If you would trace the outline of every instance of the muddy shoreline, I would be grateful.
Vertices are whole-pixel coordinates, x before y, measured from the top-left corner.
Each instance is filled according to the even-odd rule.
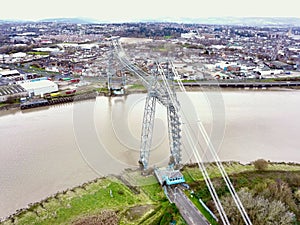
[[[216,91],[246,91],[253,91],[255,92],[260,91],[258,92],[265,91],[297,91],[300,89],[289,87],[290,88],[282,87],[275,87],[264,89],[255,89],[235,88],[230,88],[210,87],[187,87],[189,86],[185,87],[185,88],[187,92]],[[72,101],[69,102],[71,102],[82,101],[92,99],[94,99],[99,96],[113,97],[115,96],[110,96],[106,94],[108,93],[95,91],[94,92],[90,92],[79,94],[74,96]],[[21,103],[15,103],[11,104],[7,104],[2,106],[0,106],[0,111],[21,110],[20,107]],[[128,89],[130,90],[126,90],[125,96],[133,94],[147,93],[147,89]],[[61,102],[57,101],[57,102],[53,104],[62,104],[66,102]],[[41,107],[37,107],[35,108],[39,108]]]

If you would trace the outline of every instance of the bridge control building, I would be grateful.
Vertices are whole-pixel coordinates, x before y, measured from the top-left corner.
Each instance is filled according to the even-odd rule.
[[[174,170],[174,169],[170,167],[165,167],[167,168],[155,168],[154,172],[156,177],[158,180],[161,186],[168,185],[168,186],[183,183],[185,183],[185,180],[183,174],[178,170]]]

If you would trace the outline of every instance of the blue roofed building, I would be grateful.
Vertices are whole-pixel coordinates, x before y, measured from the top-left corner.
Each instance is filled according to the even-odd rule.
[[[170,186],[170,185],[174,185],[178,184],[185,183],[185,180],[183,174],[178,170],[174,170],[174,169],[170,167],[165,167],[167,168],[155,168],[154,173],[155,171],[155,176],[156,176],[161,186],[167,185]]]

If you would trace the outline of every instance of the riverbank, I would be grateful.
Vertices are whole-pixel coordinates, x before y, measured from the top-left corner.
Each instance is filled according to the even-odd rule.
[[[201,87],[193,86],[186,86],[185,88],[187,92],[216,91],[256,91],[254,92],[261,91],[296,91],[300,90],[300,87],[282,87],[258,88],[245,88],[235,87],[237,88],[229,87],[217,87],[211,86],[213,87],[205,86]],[[56,99],[50,101],[53,102],[49,105],[58,104],[62,104],[67,102],[80,101],[92,99],[94,99],[98,96],[102,96],[113,97],[108,95],[107,91],[102,88],[98,89],[96,89],[92,91],[88,90],[89,91],[82,91],[74,96],[70,97],[68,97],[72,99],[67,101]],[[126,90],[125,95],[126,96],[133,94],[147,93],[147,92],[146,88],[141,85],[132,85],[132,87],[130,87]],[[20,109],[20,103],[2,103],[2,105],[0,105],[0,111],[3,111],[16,110]],[[40,106],[38,107],[42,107],[44,106]]]
[[[88,222],[97,220],[103,224],[129,224],[154,225],[163,220],[167,222],[171,222],[169,216],[171,211],[172,218],[179,222],[178,224],[184,224],[183,220],[176,209],[168,201],[161,190],[159,185],[155,180],[153,176],[143,177],[136,171],[127,171],[126,175],[101,177],[78,186],[55,194],[39,202],[31,204],[26,208],[18,210],[16,213],[8,217],[0,223],[1,225],[24,224],[24,225],[31,224],[72,224],[76,225],[93,224]],[[127,180],[130,173],[134,173],[134,176],[141,182],[145,184],[151,182],[147,187],[135,186]]]
[[[94,92],[88,91],[90,92],[85,92],[78,94],[74,96],[68,97],[64,97],[52,99],[48,101],[49,103],[47,106],[51,105],[62,104],[69,102],[74,102],[87,100],[91,99],[95,99],[98,96],[105,96],[105,93],[101,92],[93,91]],[[10,110],[21,109],[21,104],[19,103],[14,103],[8,104],[9,103],[1,105],[0,106],[0,111],[5,111]],[[41,105],[39,106],[35,106],[34,108],[44,107],[45,105]],[[36,100],[32,100],[33,102]],[[39,100],[41,99],[36,99]]]
[[[73,188],[58,193],[39,202],[31,204],[25,209],[21,209],[1,222],[2,225],[23,224],[76,224],[74,225],[84,224],[88,221],[95,221],[112,224],[140,224],[144,225],[155,224],[168,224],[172,221],[177,221],[177,224],[185,224],[178,212],[168,201],[165,197],[163,192],[153,175],[145,177],[140,175],[140,170],[130,170],[130,169],[117,176],[101,177]],[[266,183],[270,184],[281,179],[289,184],[293,189],[291,193],[299,203],[299,196],[300,174],[300,164],[290,163],[281,163],[269,162],[268,167],[265,171],[257,171],[252,164],[243,165],[238,162],[223,162],[225,169],[230,176],[237,190],[244,188],[253,189],[257,185]],[[194,192],[194,198],[200,198],[209,205],[211,200],[207,192],[201,173],[196,164],[188,164],[183,167],[182,171],[187,182]],[[210,176],[217,185],[216,189],[219,194],[224,197],[228,191],[226,191],[220,182],[220,174],[217,169],[216,164],[207,164],[207,169]],[[201,208],[200,204],[196,204],[197,207]],[[297,213],[297,220],[299,221],[299,216]],[[186,193],[189,195],[190,190]]]

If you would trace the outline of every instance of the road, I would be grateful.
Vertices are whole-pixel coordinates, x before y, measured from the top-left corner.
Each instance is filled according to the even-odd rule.
[[[189,225],[208,225],[210,224],[199,211],[195,206],[182,191],[182,190],[176,187],[174,189],[172,188],[168,188],[168,194],[171,201],[176,205],[180,212],[180,213],[185,220]]]
[[[300,86],[300,82],[257,82],[217,82],[219,81],[211,82],[204,82],[201,81],[197,82],[184,82],[183,85],[186,86],[209,86],[228,87],[255,87],[259,88],[266,87],[285,87],[296,86]]]

